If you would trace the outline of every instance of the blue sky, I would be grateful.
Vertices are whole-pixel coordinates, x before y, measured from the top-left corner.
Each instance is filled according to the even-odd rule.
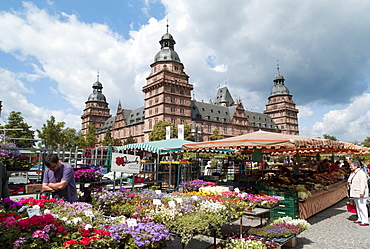
[[[240,98],[246,109],[262,113],[273,85],[278,59],[281,73],[285,78],[285,82],[300,112],[299,121],[301,135],[312,136],[333,135],[343,141],[363,141],[370,133],[370,104],[369,83],[370,53],[367,48],[370,43],[370,17],[368,13],[370,5],[367,1],[317,1],[302,2],[293,0],[282,1],[194,0],[163,0],[97,1],[66,0],[60,1],[2,1],[0,8],[0,98],[4,103],[0,123],[4,125],[10,111],[20,111],[28,124],[38,130],[52,114],[58,121],[65,121],[67,126],[80,129],[82,111],[99,71],[104,93],[114,116],[119,101],[128,109],[143,106],[143,94],[141,90],[150,71],[150,65],[160,48],[158,41],[165,32],[168,18],[169,30],[176,41],[175,48],[195,89],[193,94],[197,100],[209,101],[214,98],[218,86],[227,85],[234,98]]]

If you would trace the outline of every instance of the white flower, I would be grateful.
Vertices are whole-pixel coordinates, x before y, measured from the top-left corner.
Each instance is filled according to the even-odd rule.
[[[81,221],[83,220],[79,217],[75,217],[74,219],[73,217],[73,223],[76,224]]]
[[[49,209],[45,209],[44,212],[45,216],[47,214],[50,214],[51,213]]]
[[[91,229],[92,227],[92,225],[88,224],[86,224],[84,229],[87,230]]]
[[[40,209],[40,206],[36,205],[35,205],[31,208],[36,209]]]

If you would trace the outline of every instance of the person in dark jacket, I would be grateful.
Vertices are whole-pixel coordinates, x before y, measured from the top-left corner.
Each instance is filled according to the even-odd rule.
[[[4,198],[9,197],[8,179],[7,171],[5,166],[2,161],[1,163],[0,161],[0,177],[1,181],[0,186],[0,198]]]

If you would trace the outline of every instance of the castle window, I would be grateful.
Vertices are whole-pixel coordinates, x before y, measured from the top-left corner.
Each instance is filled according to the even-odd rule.
[[[225,112],[226,115],[228,115],[228,112]]]
[[[205,109],[203,108],[200,109],[203,111],[205,111]]]
[[[210,112],[213,113],[213,109],[210,109]]]
[[[211,132],[211,125],[208,125],[207,128],[208,132]]]
[[[184,94],[184,90],[180,90],[180,94],[184,95],[182,94]]]
[[[180,99],[180,104],[184,104],[184,99]]]
[[[155,112],[157,115],[158,111],[158,108],[155,108]]]
[[[216,112],[220,114],[220,110],[219,110]]]
[[[181,108],[180,111],[181,114],[184,114],[185,113],[183,108]]]
[[[175,93],[175,89],[173,88],[171,88],[171,93]]]
[[[152,129],[152,120],[149,120],[149,129]]]
[[[179,67],[178,69],[178,66],[174,66],[175,71],[178,71]]]
[[[155,103],[158,103],[159,99],[157,98],[159,97],[155,98]]]

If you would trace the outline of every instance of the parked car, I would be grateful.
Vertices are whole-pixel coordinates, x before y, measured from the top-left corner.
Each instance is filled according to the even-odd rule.
[[[42,179],[42,175],[45,168],[44,164],[42,162],[38,164],[29,169],[29,171],[28,172],[24,172],[21,174],[25,177],[29,176],[27,177],[30,179]]]

